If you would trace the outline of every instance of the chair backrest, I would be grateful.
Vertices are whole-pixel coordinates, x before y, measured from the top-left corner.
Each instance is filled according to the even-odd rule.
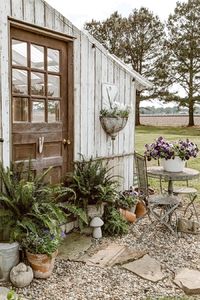
[[[138,182],[138,187],[139,197],[145,200],[147,199],[149,195],[148,186],[147,167],[146,162],[146,158],[143,156],[135,152],[134,155],[135,162],[135,166]]]

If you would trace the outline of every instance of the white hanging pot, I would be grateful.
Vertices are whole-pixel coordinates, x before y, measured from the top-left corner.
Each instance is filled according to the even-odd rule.
[[[179,159],[181,158],[177,156],[173,159],[171,159],[165,160],[167,159],[162,159],[162,165],[164,170],[168,172],[182,172],[185,166],[185,161],[181,159]]]

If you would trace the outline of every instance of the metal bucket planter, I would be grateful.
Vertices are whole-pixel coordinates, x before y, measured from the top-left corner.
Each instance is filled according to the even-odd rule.
[[[96,217],[100,217],[100,218],[102,217],[104,213],[104,209],[105,203],[102,203],[99,205],[98,206],[93,204],[94,205],[87,205],[87,213],[88,217],[92,218]]]
[[[162,165],[165,171],[170,172],[182,172],[185,166],[185,161],[181,160],[181,158],[177,156],[176,155],[174,159],[167,159],[169,160],[162,159]]]
[[[16,242],[12,243],[0,243],[0,281],[8,281],[9,279],[9,274],[11,269],[19,263],[19,244]]]
[[[117,116],[119,117],[100,117],[100,121],[102,126],[106,133],[110,135],[113,141],[116,137],[118,132],[122,130],[126,125],[128,118],[129,117],[121,117]]]

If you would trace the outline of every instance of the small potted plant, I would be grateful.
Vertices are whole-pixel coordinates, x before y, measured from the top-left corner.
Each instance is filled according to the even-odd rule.
[[[144,153],[144,154],[149,162],[152,158],[156,160],[161,159],[162,161],[163,166],[166,171],[173,172],[180,172],[184,169],[185,161],[190,159],[192,157],[196,157],[199,151],[198,146],[194,143],[188,140],[187,138],[185,141],[181,140],[176,141],[172,142],[166,140],[162,137],[158,137],[153,143],[144,145],[146,149]]]
[[[21,242],[21,244],[26,253],[27,259],[31,266],[33,270],[34,276],[36,278],[48,278],[52,273],[54,266],[55,259],[58,253],[58,247],[61,242],[61,231],[58,223],[56,227],[55,222],[54,223],[55,227],[54,228],[54,234],[47,228],[40,228],[40,226],[36,227],[34,231],[29,230],[24,237]]]
[[[116,137],[118,132],[122,130],[126,125],[130,111],[130,107],[123,104],[115,101],[112,104],[110,100],[110,107],[101,109],[100,114],[100,121],[102,126],[106,133],[110,135],[113,141]]]
[[[115,205],[119,210],[123,217],[128,221],[133,223],[136,221],[136,217],[135,213],[136,205],[138,201],[136,196],[137,195],[129,191],[125,191],[125,192],[119,194],[119,196],[116,201],[115,204]]]

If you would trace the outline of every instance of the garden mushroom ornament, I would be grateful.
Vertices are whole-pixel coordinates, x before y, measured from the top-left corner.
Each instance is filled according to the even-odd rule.
[[[102,232],[101,227],[104,223],[99,217],[95,217],[91,220],[90,225],[90,227],[94,228],[93,231],[93,238],[100,239],[98,238],[102,238]]]

